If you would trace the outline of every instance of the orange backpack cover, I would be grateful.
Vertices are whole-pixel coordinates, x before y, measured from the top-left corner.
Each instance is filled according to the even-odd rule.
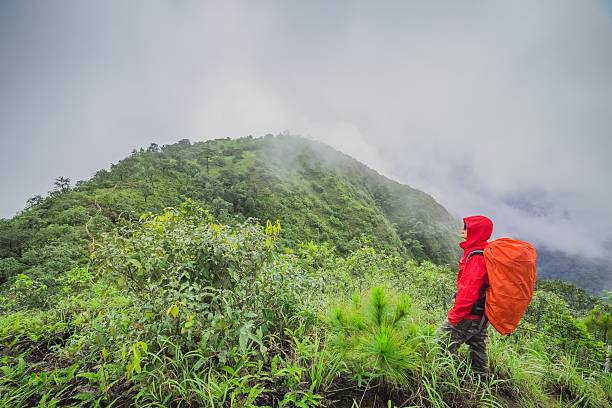
[[[536,250],[532,245],[526,242],[507,238],[500,238],[489,243],[484,251],[484,255],[489,283],[486,292],[485,312],[488,320],[501,335],[508,335],[517,327],[531,300],[535,288],[536,274]]]

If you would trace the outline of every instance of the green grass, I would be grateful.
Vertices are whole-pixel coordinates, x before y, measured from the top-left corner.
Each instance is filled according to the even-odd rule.
[[[450,269],[426,262],[420,263],[367,245],[367,239],[346,255],[339,254],[332,245],[311,242],[282,250],[277,235],[252,222],[222,227],[192,201],[156,216],[147,216],[96,240],[95,251],[88,268],[79,268],[57,275],[45,307],[15,303],[16,295],[10,287],[3,295],[8,300],[0,317],[0,407],[106,406],[185,407],[313,407],[317,406],[410,407],[609,407],[612,403],[612,375],[603,372],[601,344],[594,342],[586,326],[566,312],[560,317],[553,311],[567,307],[559,296],[538,295],[520,329],[506,339],[489,330],[488,351],[491,378],[483,383],[473,379],[466,348],[454,357],[438,347],[436,327],[444,318],[454,289]]]

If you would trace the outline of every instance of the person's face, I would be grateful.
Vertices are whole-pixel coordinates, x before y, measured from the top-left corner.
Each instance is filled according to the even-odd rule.
[[[461,233],[461,237],[462,237],[464,241],[467,240],[467,229],[468,228],[464,227]]]

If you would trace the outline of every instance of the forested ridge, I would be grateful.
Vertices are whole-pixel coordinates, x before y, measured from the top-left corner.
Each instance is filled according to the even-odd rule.
[[[277,137],[268,136],[263,138],[221,139],[193,144],[186,140],[161,148],[153,143],[148,149],[136,151],[107,170],[101,170],[90,180],[80,182],[72,189],[68,179],[60,177],[47,197],[33,197],[28,202],[28,207],[12,220],[1,220],[0,239],[3,262],[0,277],[5,280],[16,272],[46,261],[49,251],[57,251],[56,241],[62,241],[66,258],[77,259],[82,245],[74,249],[71,244],[107,229],[120,220],[136,219],[143,213],[178,205],[187,198],[200,202],[220,221],[241,221],[253,216],[262,220],[279,219],[286,227],[282,238],[283,242],[306,242],[310,240],[333,243],[342,255],[359,246],[362,240],[369,240],[375,246],[418,259],[429,259],[437,263],[454,263],[457,254],[455,232],[458,222],[428,195],[385,178],[353,159],[322,144],[291,136]],[[51,248],[42,249],[51,242]]]
[[[48,195],[30,198],[25,209],[12,219],[0,221],[0,406],[467,406],[609,406],[612,402],[612,378],[605,368],[610,332],[610,298],[593,297],[569,282],[543,280],[518,331],[505,339],[491,331],[489,360],[492,376],[484,385],[472,378],[465,356],[456,362],[437,347],[435,332],[453,299],[459,223],[429,195],[386,178],[329,146],[297,137],[269,135],[261,138],[220,139],[192,144],[187,140],[162,147],[152,144],[73,187],[68,179],[59,177]]]

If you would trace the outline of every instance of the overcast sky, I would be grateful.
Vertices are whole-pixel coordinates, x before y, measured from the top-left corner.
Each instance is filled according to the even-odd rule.
[[[144,1],[14,1],[0,1],[0,217],[10,217],[23,207],[28,197],[48,192],[56,176],[84,179],[126,156],[133,148],[179,141],[289,132],[329,143],[392,178],[428,192],[456,216],[484,213],[495,219],[495,236],[508,235],[541,242],[554,248],[612,259],[612,13],[611,1],[400,1],[394,2],[322,1],[166,2]]]

